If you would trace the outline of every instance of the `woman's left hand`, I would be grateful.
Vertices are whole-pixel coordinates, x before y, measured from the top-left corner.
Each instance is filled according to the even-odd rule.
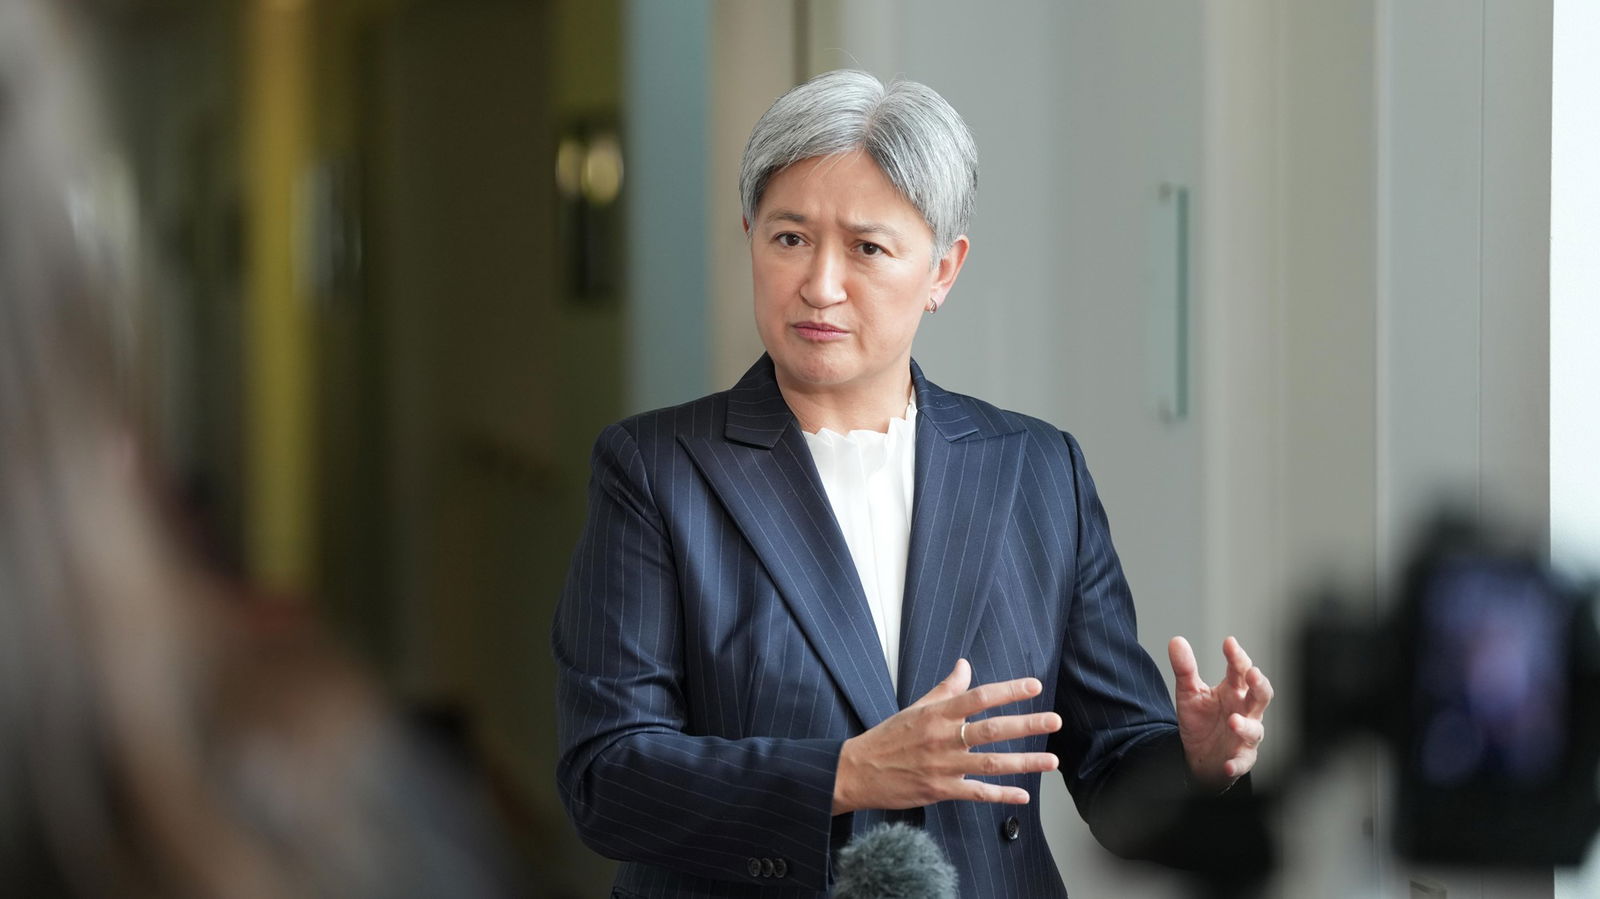
[[[1257,760],[1257,747],[1265,736],[1263,716],[1274,692],[1266,675],[1254,665],[1241,645],[1231,636],[1224,641],[1223,650],[1228,666],[1226,674],[1216,686],[1207,685],[1199,675],[1194,652],[1186,639],[1178,635],[1169,642],[1169,657],[1175,677],[1175,696],[1180,735],[1191,773],[1198,783],[1221,790],[1251,770]]]

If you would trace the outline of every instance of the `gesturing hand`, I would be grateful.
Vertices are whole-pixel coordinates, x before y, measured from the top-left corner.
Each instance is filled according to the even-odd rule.
[[[1169,657],[1176,681],[1175,696],[1180,735],[1189,767],[1197,782],[1221,788],[1251,770],[1257,758],[1257,747],[1264,737],[1263,715],[1274,694],[1269,679],[1254,665],[1238,641],[1230,636],[1224,641],[1223,650],[1228,666],[1226,676],[1213,688],[1200,678],[1194,653],[1186,639],[1178,635],[1169,642]]]
[[[1026,790],[967,779],[967,775],[997,775],[1049,771],[1059,766],[1053,753],[971,753],[971,747],[1057,731],[1063,725],[1060,716],[1053,712],[992,717],[968,724],[965,718],[984,710],[1038,696],[1043,687],[1036,678],[1022,678],[968,689],[972,674],[968,661],[961,659],[947,678],[912,705],[843,744],[834,789],[833,814],[840,814],[866,808],[889,809],[911,808],[949,799],[1018,804],[1030,801]]]

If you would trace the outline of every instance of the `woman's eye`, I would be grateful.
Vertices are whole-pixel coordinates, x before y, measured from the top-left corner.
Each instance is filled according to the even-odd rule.
[[[882,247],[874,243],[866,242],[860,246],[861,251],[864,255],[871,256],[881,255],[884,251]]]
[[[781,246],[788,247],[798,247],[802,242],[801,238],[797,235],[790,232],[785,232],[777,235],[777,241]]]

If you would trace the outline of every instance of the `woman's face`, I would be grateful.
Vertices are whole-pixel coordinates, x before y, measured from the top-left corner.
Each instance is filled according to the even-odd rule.
[[[918,211],[895,189],[868,154],[859,151],[803,160],[779,172],[768,184],[750,231],[756,322],[763,344],[774,361],[781,387],[815,392],[863,392],[862,397],[907,389],[911,342],[930,302],[942,302],[964,261],[968,240],[961,236],[937,265],[929,265],[934,236]]]

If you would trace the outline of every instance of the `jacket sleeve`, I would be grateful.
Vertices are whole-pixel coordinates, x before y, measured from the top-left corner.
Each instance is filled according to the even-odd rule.
[[[720,738],[690,733],[685,694],[684,609],[669,530],[654,500],[639,445],[626,429],[615,424],[602,433],[595,446],[588,515],[555,618],[552,641],[557,669],[560,758],[558,784],[567,812],[587,846],[610,858],[659,865],[697,876],[748,883],[826,889],[832,837],[832,795],[841,739]]]
[[[1250,795],[1247,778],[1228,791],[1221,806],[1191,785],[1171,699],[1157,664],[1138,642],[1135,612],[1130,590],[1111,541],[1107,517],[1077,441],[1063,433],[1071,463],[1077,516],[1076,579],[1064,636],[1055,704],[1065,723],[1050,744],[1060,757],[1066,782],[1080,813],[1100,843],[1118,856],[1147,859],[1187,868],[1195,866],[1192,835],[1207,843],[1199,822],[1231,821],[1238,801]]]

